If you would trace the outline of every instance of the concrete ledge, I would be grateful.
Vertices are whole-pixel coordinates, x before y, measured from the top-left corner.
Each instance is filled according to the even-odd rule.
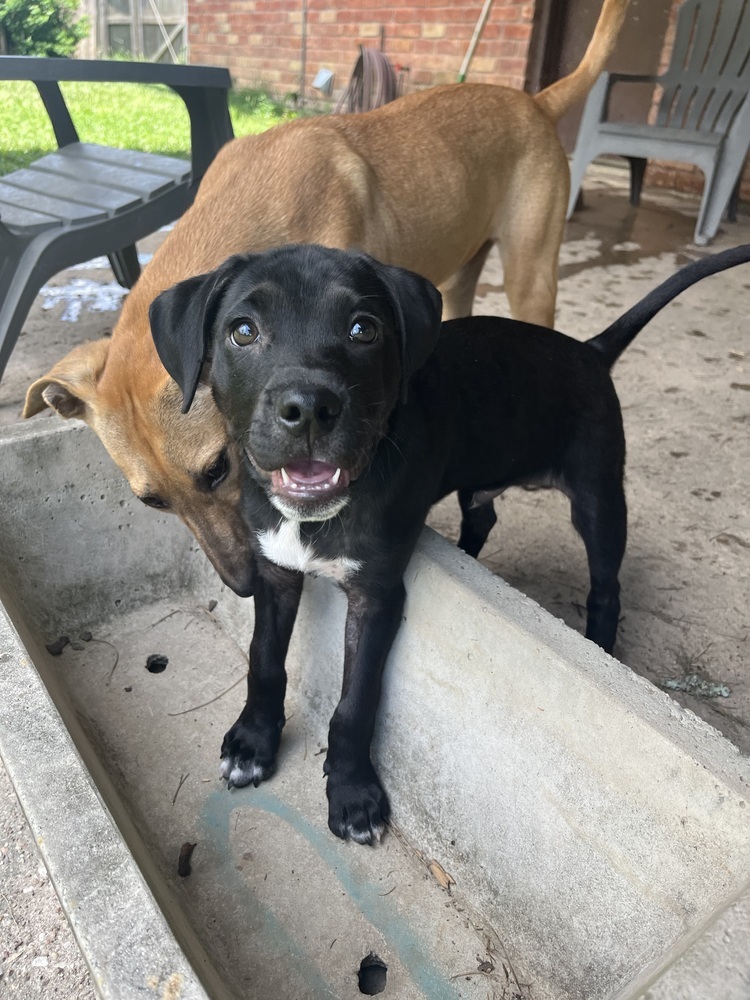
[[[459,896],[487,916],[537,1000],[632,1000],[641,995],[660,1000],[716,995],[734,1000],[746,978],[749,949],[737,950],[750,925],[746,891],[750,877],[750,765],[720,734],[427,530],[408,570],[406,619],[389,661],[376,741],[377,762],[393,802],[395,821],[413,843],[452,873]],[[41,643],[64,625],[107,618],[175,594],[219,595],[215,616],[242,646],[251,632],[250,604],[224,591],[189,535],[172,519],[140,508],[90,432],[79,425],[50,424],[31,433],[27,427],[0,442],[0,532],[3,539],[3,598],[35,661],[43,656]],[[117,996],[109,972],[120,954],[133,954],[142,973],[184,976],[191,989],[200,990],[136,869],[129,884],[147,909],[146,939],[166,941],[165,959],[141,951],[140,937],[109,928],[110,914],[72,905],[87,874],[72,855],[86,844],[112,844],[113,859],[88,871],[92,881],[135,867],[114,824],[128,825],[127,811],[97,761],[97,746],[83,753],[96,785],[86,773],[26,653],[4,619],[5,661],[0,683],[0,746],[35,831],[41,836],[53,877],[105,996]],[[332,585],[309,580],[289,659],[292,693],[307,732],[323,740],[340,685],[345,600]],[[204,979],[213,975],[190,928],[177,931]],[[52,746],[56,773],[52,782],[40,747]],[[54,833],[52,820],[68,813],[74,820]],[[80,742],[73,712],[63,721]],[[214,977],[207,992],[221,996],[223,984]],[[66,693],[52,691],[57,705],[65,704]],[[37,475],[27,477],[31,453]],[[75,775],[75,796],[65,785]]]
[[[182,1000],[208,1000],[208,995],[184,955],[134,860],[132,852],[110,813],[11,622],[0,605],[0,752],[65,912],[90,969],[96,989],[105,1000],[127,1000],[144,995],[144,983],[156,997],[173,996]],[[195,955],[203,953],[197,941]]]

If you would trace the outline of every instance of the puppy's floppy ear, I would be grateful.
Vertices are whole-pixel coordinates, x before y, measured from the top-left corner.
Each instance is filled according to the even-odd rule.
[[[440,292],[430,281],[414,273],[398,267],[381,265],[381,273],[389,292],[399,326],[402,358],[402,382],[401,401],[406,403],[409,382],[414,372],[422,366],[438,344],[441,326],[442,300]]]
[[[182,412],[186,413],[192,404],[204,363],[208,357],[213,321],[225,287],[240,265],[248,263],[252,258],[231,257],[215,271],[184,280],[158,295],[151,304],[149,311],[151,331],[158,355],[167,372],[179,386],[183,394]]]

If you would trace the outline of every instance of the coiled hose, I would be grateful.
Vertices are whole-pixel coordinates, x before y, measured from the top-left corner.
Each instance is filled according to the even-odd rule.
[[[395,71],[388,58],[378,50],[359,46],[359,54],[346,90],[335,106],[334,113],[338,114],[359,112],[375,109],[398,98],[398,83]]]

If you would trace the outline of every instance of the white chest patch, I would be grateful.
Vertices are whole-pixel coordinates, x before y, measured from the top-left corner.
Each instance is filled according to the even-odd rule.
[[[340,583],[344,583],[351,573],[356,573],[361,567],[361,562],[345,557],[339,557],[333,560],[317,558],[312,547],[301,539],[299,523],[284,519],[277,529],[258,532],[257,536],[264,556],[271,561],[288,569],[329,577]]]

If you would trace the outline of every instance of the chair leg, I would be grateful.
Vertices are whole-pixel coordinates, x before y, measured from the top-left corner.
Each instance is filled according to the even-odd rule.
[[[630,206],[639,207],[641,192],[647,163],[647,159],[639,157],[627,157],[630,168]]]
[[[141,270],[135,245],[131,245],[107,255],[116,279],[121,286],[127,289],[132,288],[140,275]]]
[[[727,209],[727,220],[732,223],[737,223],[737,213],[740,197],[740,192],[742,175],[741,172],[731,193]]]
[[[0,242],[0,260],[5,257],[0,272],[0,380],[22,330],[30,308],[41,286],[37,281],[36,267],[37,249],[33,241],[25,246],[19,257],[17,243],[10,254]]]
[[[721,161],[704,171],[705,177],[704,188],[694,234],[694,242],[698,245],[707,245],[716,234],[727,206],[739,181],[742,167],[741,161],[734,169],[727,169],[725,163]]]

